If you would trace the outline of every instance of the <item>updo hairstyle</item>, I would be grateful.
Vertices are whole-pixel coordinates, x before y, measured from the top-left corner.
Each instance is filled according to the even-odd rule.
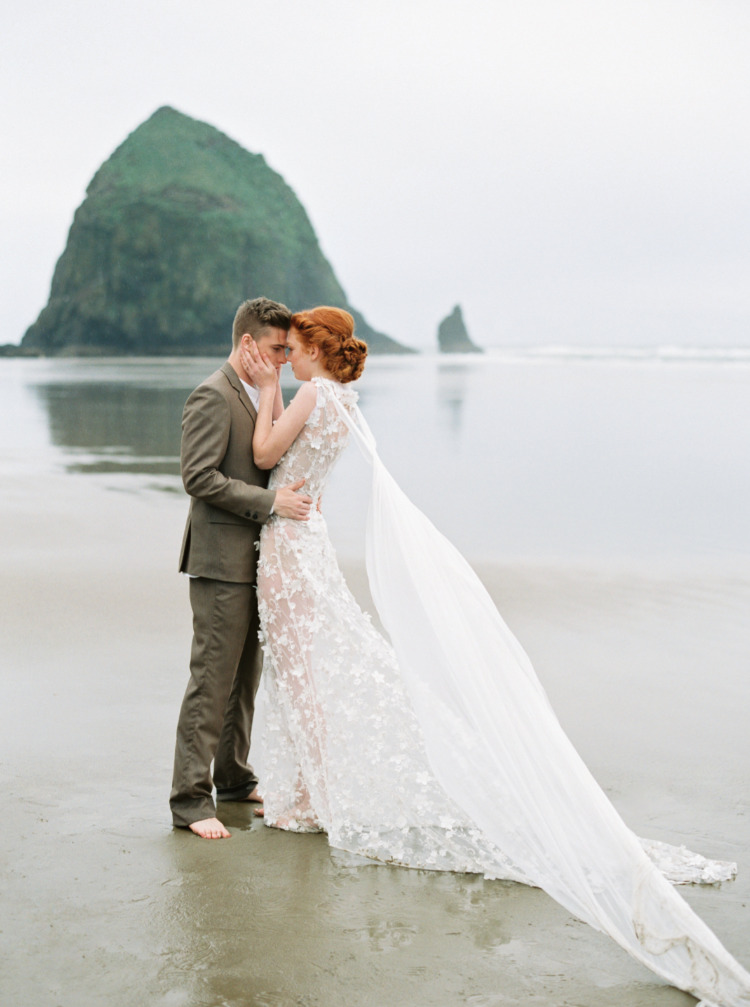
[[[354,319],[347,311],[334,307],[322,306],[292,314],[291,326],[299,335],[301,342],[307,347],[318,346],[323,366],[338,382],[347,383],[357,380],[362,374],[367,353],[367,344],[354,336]]]

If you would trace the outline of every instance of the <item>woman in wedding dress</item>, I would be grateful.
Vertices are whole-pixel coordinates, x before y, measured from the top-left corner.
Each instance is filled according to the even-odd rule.
[[[253,445],[257,465],[273,469],[270,486],[305,480],[305,491],[318,503],[333,467],[351,435],[372,464],[373,480],[367,536],[367,577],[388,641],[358,606],[341,575],[321,511],[314,508],[308,523],[273,516],[261,532],[258,586],[264,657],[256,742],[266,825],[296,831],[326,831],[331,846],[394,865],[482,874],[541,887],[573,914],[614,939],[635,958],[672,984],[720,1007],[750,1007],[750,977],[669,883],[716,882],[733,877],[734,865],[708,861],[683,849],[639,839],[627,828],[566,737],[524,651],[508,629],[471,567],[403,494],[383,466],[349,384],[362,374],[367,346],[354,336],[352,316],[337,308],[318,308],[293,315],[287,358],[302,386],[276,423],[271,419],[278,378],[274,367],[255,352],[245,362],[261,392]]]

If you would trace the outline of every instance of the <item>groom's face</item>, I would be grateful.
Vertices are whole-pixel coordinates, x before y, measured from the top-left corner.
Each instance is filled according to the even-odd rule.
[[[257,334],[255,341],[260,353],[266,355],[279,371],[286,360],[287,333],[284,329],[267,326]]]

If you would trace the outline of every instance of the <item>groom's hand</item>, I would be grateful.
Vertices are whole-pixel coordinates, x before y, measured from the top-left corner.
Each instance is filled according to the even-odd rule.
[[[312,497],[301,495],[296,492],[301,489],[305,482],[305,478],[295,483],[277,490],[272,511],[282,517],[298,520],[308,520],[312,503]]]

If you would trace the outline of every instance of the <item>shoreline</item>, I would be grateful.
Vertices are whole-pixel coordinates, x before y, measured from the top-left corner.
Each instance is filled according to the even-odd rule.
[[[221,805],[219,813],[234,835],[231,840],[207,842],[170,827],[167,803],[176,717],[186,678],[191,625],[186,585],[175,569],[187,503],[175,495],[112,491],[80,476],[35,477],[21,473],[8,482],[0,528],[6,575],[2,581],[4,710],[0,761],[9,785],[10,809],[0,846],[8,869],[3,889],[6,965],[0,985],[4,1005],[129,1006],[133,1004],[333,1007],[542,1005],[546,1007],[683,1007],[695,999],[664,985],[608,940],[577,921],[540,891],[502,882],[357,863],[329,848],[323,836],[294,836],[265,828],[244,805]],[[747,736],[750,580],[740,565],[732,572],[700,573],[525,564],[479,564],[478,571],[511,628],[527,649],[566,731],[632,830],[739,863],[738,880],[716,888],[680,890],[745,966],[750,942],[750,741]],[[341,561],[357,597],[366,597],[362,563]]]

